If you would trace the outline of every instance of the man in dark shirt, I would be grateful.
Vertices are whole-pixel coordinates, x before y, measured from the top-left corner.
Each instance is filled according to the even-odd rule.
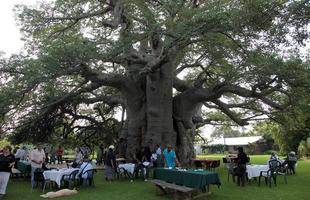
[[[144,160],[143,161],[151,162],[151,159],[152,153],[149,146],[145,146],[143,150],[143,154]]]
[[[6,146],[3,148],[3,152],[4,153],[0,154],[0,199],[6,193],[6,189],[9,179],[11,171],[11,169],[14,164],[15,158],[13,154],[11,153],[12,149],[10,146]]]
[[[109,148],[106,158],[105,165],[105,176],[107,181],[111,181],[113,180],[117,165],[116,167],[116,159],[114,151],[114,146],[112,145],[110,145]]]
[[[144,177],[145,173],[144,175],[145,170],[146,170],[144,165],[143,164],[143,163],[145,159],[144,153],[144,149],[143,147],[139,150],[140,149],[136,149],[136,152],[134,156],[133,157],[133,163],[135,164],[135,168],[134,173],[136,178],[138,178],[139,172],[141,172],[142,179],[146,180],[145,179],[145,175]]]
[[[236,172],[238,177],[237,182],[238,186],[240,186],[244,187],[245,185],[246,168],[246,163],[248,162],[248,158],[246,154],[244,152],[242,147],[238,147],[237,165],[237,169]]]

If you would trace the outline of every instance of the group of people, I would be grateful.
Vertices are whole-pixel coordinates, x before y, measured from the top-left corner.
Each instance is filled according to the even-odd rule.
[[[63,163],[63,159],[64,149],[59,145],[55,150],[53,146],[47,146],[43,148],[45,155],[45,162],[48,163],[52,163],[56,164],[56,160],[58,164],[62,164]],[[18,145],[13,151],[16,161],[23,160],[29,160],[30,153],[29,153],[27,148],[24,145],[21,149]]]
[[[150,147],[146,146],[136,150],[135,152],[131,154],[131,160],[128,161],[133,164],[134,164],[135,168],[134,169],[134,175],[137,177],[140,171],[143,179],[144,179],[149,167],[151,166],[156,167],[161,167],[174,168],[177,166],[181,166],[177,158],[175,151],[171,145],[167,145],[166,148],[163,148],[158,144],[152,153]],[[105,155],[104,163],[105,165],[105,177],[107,181],[112,181],[115,176],[115,172],[117,172],[117,166],[116,157],[120,157],[115,150],[114,145],[109,145],[108,151]],[[126,156],[125,154],[122,156]]]
[[[297,157],[295,152],[293,151],[291,151],[284,159],[280,159],[275,152],[272,152],[270,158],[268,162],[269,163],[273,161],[275,161],[277,162],[279,166],[286,167],[287,165],[287,169],[291,174],[295,174],[295,166],[297,161]]]
[[[0,197],[6,193],[6,189],[13,166],[20,160],[26,160],[30,162],[31,168],[31,184],[33,188],[36,185],[35,174],[38,170],[46,169],[46,164],[53,162],[53,156],[56,156],[59,164],[62,164],[63,159],[62,158],[64,151],[60,145],[54,152],[53,148],[44,148],[43,143],[37,143],[36,148],[29,153],[25,146],[21,148],[17,147],[14,152],[10,146],[5,146],[0,153]],[[158,145],[157,145],[153,152],[148,146],[136,150],[136,151],[129,161],[135,165],[135,174],[138,175],[139,171],[143,171],[152,165],[155,167],[162,167],[173,168],[180,165],[177,159],[176,154],[171,145],[167,145],[165,149]],[[101,153],[101,158],[105,166],[105,174],[106,180],[110,181],[114,178],[117,167],[115,147],[110,145],[107,152],[104,152],[103,144],[99,146]],[[75,151],[74,159],[71,165],[74,168],[79,168],[83,171],[94,168],[91,161],[81,148],[76,148]],[[117,152],[117,156],[126,156],[124,142],[121,141],[120,146],[122,150]]]
[[[245,185],[246,173],[246,165],[249,161],[249,157],[247,155],[244,151],[242,147],[238,147],[238,153],[236,161],[235,175],[238,177],[237,180],[237,185],[239,186],[243,186]],[[287,166],[288,170],[292,173],[295,174],[295,165],[297,161],[296,153],[293,151],[291,151],[284,160],[279,159],[279,158],[275,152],[272,152],[269,160],[268,163],[275,161],[278,163],[279,163],[279,167],[283,166],[281,167]]]
[[[12,167],[20,160],[29,160],[31,167],[31,183],[33,187],[36,183],[34,179],[34,174],[37,169],[42,169],[48,161],[47,158],[48,154],[44,150],[42,143],[38,143],[35,149],[29,153],[25,147],[16,149],[15,154],[12,150],[11,146],[7,145],[0,152],[0,198],[6,193],[6,189],[9,179]],[[147,146],[137,149],[134,153],[130,154],[130,163],[135,164],[134,173],[137,177],[139,172],[144,172],[150,166],[157,167],[174,168],[180,165],[175,152],[171,145],[167,145],[164,147],[157,145],[152,152],[149,146]],[[99,148],[101,152],[101,159],[105,166],[104,174],[107,181],[111,181],[114,179],[117,168],[117,157],[126,157],[126,150],[122,144],[122,152],[116,151],[114,145],[110,145],[107,151],[104,151],[103,145],[100,145]],[[236,165],[235,174],[238,178],[236,183],[240,186],[244,186],[246,177],[246,165],[249,161],[249,158],[241,146],[239,147],[237,157],[235,161]],[[82,172],[93,168],[92,162],[81,148],[76,148],[73,163],[70,165],[74,168],[80,168],[80,173],[85,176],[88,176]],[[295,152],[290,152],[284,160],[281,160],[282,165],[288,165],[289,170],[291,162],[295,165],[297,158]],[[57,156],[58,164],[62,163],[62,156],[64,151],[60,145],[55,152]],[[275,160],[280,161],[277,155],[273,152],[270,157],[270,161]],[[291,172],[295,174],[295,166],[291,166]],[[98,158],[97,163],[98,165]]]
[[[63,147],[59,145],[55,150],[54,146],[48,146],[44,147],[45,157],[45,161],[46,163],[55,164],[63,164],[63,159],[64,151]]]
[[[34,174],[37,169],[41,169],[45,167],[44,164],[48,163],[47,162],[47,158],[48,154],[44,151],[42,143],[37,143],[36,148],[29,153],[26,147],[25,146],[21,147],[23,148],[17,147],[13,150],[11,146],[8,145],[3,148],[0,152],[0,198],[5,195],[8,181],[13,167],[17,168],[17,162],[21,161],[22,160],[26,160],[30,162],[31,168],[31,183],[33,187],[35,184],[34,178]],[[62,160],[63,150],[60,145],[56,151],[55,151],[57,156],[58,162],[58,163],[62,163]]]
[[[42,166],[45,160],[45,154],[43,150],[43,146],[41,143],[37,144],[37,148],[32,151],[28,156],[25,148],[20,149],[18,148],[15,153],[15,156],[12,151],[12,147],[8,145],[3,148],[1,153],[0,154],[0,199],[4,194],[5,196],[8,181],[13,167],[15,163],[22,159],[29,159],[31,166],[31,182],[33,186],[34,184],[34,173],[37,168],[42,168]]]

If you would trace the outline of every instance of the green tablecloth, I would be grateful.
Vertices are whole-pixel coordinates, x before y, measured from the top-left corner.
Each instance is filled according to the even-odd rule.
[[[167,182],[185,186],[192,188],[200,189],[204,192],[206,187],[210,184],[215,184],[219,186],[221,185],[221,183],[218,174],[214,172],[212,172],[205,170],[201,171],[193,170],[179,171],[181,170],[171,169],[158,168],[154,169],[154,178],[157,179],[162,180]]]
[[[22,173],[31,173],[31,167],[30,162],[20,161],[18,161],[17,164],[17,169]]]

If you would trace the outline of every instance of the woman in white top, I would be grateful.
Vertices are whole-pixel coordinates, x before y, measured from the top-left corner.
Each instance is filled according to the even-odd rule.
[[[93,169],[92,161],[89,158],[88,160],[88,156],[85,156],[83,160],[83,162],[81,166],[79,167],[79,171],[78,176],[80,179],[81,183],[83,183],[83,180],[86,179],[91,178],[89,177],[93,176],[92,171],[87,172],[89,173],[84,173],[87,171]]]
[[[80,166],[82,164],[83,160],[83,155],[81,150],[79,149],[81,148],[76,148],[75,153],[75,157],[73,162],[72,167],[75,167],[73,168]]]

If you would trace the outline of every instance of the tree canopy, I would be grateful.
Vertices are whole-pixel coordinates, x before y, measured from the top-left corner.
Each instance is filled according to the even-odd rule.
[[[26,43],[24,52],[6,59],[2,59],[0,63],[1,76],[0,105],[1,120],[3,128],[12,129],[23,138],[32,136],[42,140],[57,132],[80,134],[91,131],[97,134],[111,134],[104,129],[109,125],[125,131],[115,137],[126,137],[128,144],[128,158],[140,146],[150,145],[152,149],[156,144],[169,143],[176,146],[182,162],[186,162],[193,154],[193,142],[196,127],[222,120],[212,113],[219,111],[238,125],[245,125],[261,116],[272,116],[278,112],[283,112],[292,107],[296,99],[300,98],[309,86],[309,61],[300,54],[300,48],[309,38],[309,1],[271,0],[248,1],[214,0],[209,1],[191,0],[57,0],[43,3],[36,7],[17,6],[15,11]],[[112,117],[121,106],[126,112],[126,120],[120,122]]]

